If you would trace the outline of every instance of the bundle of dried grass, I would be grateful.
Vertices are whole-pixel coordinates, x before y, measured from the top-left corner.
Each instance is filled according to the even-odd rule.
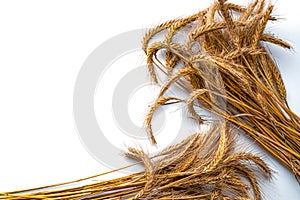
[[[262,159],[249,153],[238,152],[234,148],[234,141],[235,129],[230,127],[224,121],[219,124],[212,124],[209,130],[202,134],[197,133],[188,137],[178,144],[168,148],[151,158],[142,149],[129,148],[127,155],[136,160],[143,163],[145,167],[145,171],[116,179],[98,182],[91,184],[63,189],[54,189],[58,186],[68,186],[68,183],[51,186],[46,187],[0,194],[0,199],[9,199],[13,200],[28,199],[58,199],[62,200],[73,199],[168,199],[246,199],[262,199],[259,182],[270,178],[271,171]],[[88,179],[95,178],[101,176],[99,175]]]
[[[278,68],[270,55],[263,42],[268,42],[288,49],[292,49],[289,44],[271,34],[264,32],[267,22],[277,20],[271,14],[273,9],[273,5],[266,5],[264,0],[255,0],[248,7],[244,7],[229,3],[224,0],[220,0],[213,3],[209,8],[186,18],[168,21],[151,30],[145,35],[143,49],[147,55],[149,71],[154,82],[158,82],[156,68],[168,75],[168,81],[164,82],[160,94],[149,113],[146,122],[152,142],[156,143],[151,127],[151,118],[156,108],[165,103],[163,99],[169,99],[164,95],[173,84],[178,84],[190,93],[190,98],[184,100],[187,104],[190,112],[200,122],[204,121],[195,111],[196,106],[202,108],[225,118],[240,128],[279,160],[295,174],[296,178],[300,181],[300,118],[290,110],[286,98],[286,90]],[[164,32],[164,40],[151,42],[152,37]],[[217,102],[218,97],[226,99],[226,105]],[[184,42],[177,40],[178,35],[185,35]],[[160,52],[165,55],[164,62],[158,58]],[[224,90],[220,90],[220,82],[224,83]],[[220,75],[220,81],[216,81],[216,73]]]
[[[196,14],[186,18],[174,20],[164,23],[149,31],[145,36],[143,48],[147,55],[149,71],[153,80],[158,83],[156,68],[167,74],[168,79],[162,86],[158,98],[150,108],[146,118],[146,125],[152,142],[156,143],[155,138],[152,132],[151,123],[154,113],[160,106],[176,102],[184,102],[193,118],[200,123],[204,121],[196,111],[196,106],[205,109],[219,117],[209,122],[210,128],[201,134],[197,133],[190,136],[178,144],[174,145],[150,158],[142,149],[129,148],[126,155],[145,165],[145,171],[110,180],[91,183],[84,182],[103,176],[103,174],[71,182],[26,190],[4,193],[0,193],[0,198],[16,200],[23,199],[168,199],[258,199],[262,198],[259,182],[263,179],[270,179],[271,171],[262,159],[254,155],[237,151],[234,147],[234,137],[238,126],[275,156],[293,172],[298,179],[300,177],[299,144],[300,120],[287,106],[285,88],[278,69],[261,41],[271,42],[286,48],[291,48],[288,44],[272,35],[263,33],[265,27],[268,20],[277,20],[270,15],[274,6],[269,5],[266,9],[264,0],[255,1],[246,8],[219,0],[206,9]],[[173,84],[177,84],[190,94],[188,98],[183,100],[177,97],[166,96],[166,93]],[[166,34],[164,41],[150,43],[153,37],[162,31]],[[177,33],[183,33],[185,41],[176,42]],[[160,50],[164,50],[165,63],[158,59]],[[73,184],[83,183],[83,186]]]

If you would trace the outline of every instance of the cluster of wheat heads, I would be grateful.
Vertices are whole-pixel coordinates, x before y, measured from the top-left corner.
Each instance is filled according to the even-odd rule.
[[[145,166],[144,171],[105,181],[98,181],[104,174],[66,183],[19,191],[0,193],[0,199],[10,199],[14,200],[27,199],[148,199],[206,199],[239,200],[262,199],[262,193],[260,189],[260,180],[271,178],[271,171],[262,159],[252,154],[238,151],[235,147],[234,143],[237,127],[241,129],[275,156],[284,164],[299,178],[299,137],[300,125],[299,118],[288,108],[285,88],[278,69],[262,42],[269,42],[290,49],[290,45],[270,34],[263,33],[268,20],[276,21],[275,17],[271,16],[273,6],[265,4],[263,0],[253,2],[247,8],[220,0],[215,2],[208,8],[187,18],[171,20],[152,29],[145,35],[143,49],[146,53],[150,75],[155,82],[159,82],[158,69],[166,74],[167,81],[163,82],[157,100],[151,105],[145,120],[151,141],[156,143],[151,126],[151,122],[155,112],[159,107],[171,103],[178,102],[185,103],[193,118],[200,123],[204,121],[196,111],[197,107],[207,110],[215,115],[217,120],[207,121],[209,128],[202,133],[197,133],[151,157],[140,148],[128,148],[126,155]],[[185,99],[166,95],[172,85],[180,85],[190,96]],[[151,40],[162,33],[165,38],[161,41]]]
[[[289,44],[264,30],[268,21],[278,20],[272,15],[273,5],[266,4],[264,0],[254,0],[249,6],[245,7],[229,3],[224,0],[217,0],[209,8],[188,17],[169,21],[150,30],[144,37],[143,48],[147,56],[148,68],[153,81],[159,82],[158,70],[166,74],[169,80],[162,83],[162,88],[157,99],[147,117],[146,123],[152,142],[156,143],[151,127],[152,115],[158,107],[167,103],[169,99],[174,99],[174,97],[167,97],[166,91],[174,84],[178,84],[190,93],[190,98],[182,100],[186,102],[190,112],[200,123],[204,120],[195,112],[195,108],[202,108],[223,117],[228,121],[239,127],[284,164],[296,177],[299,182],[300,176],[300,118],[290,110],[286,98],[286,90],[280,72],[267,47],[267,43],[271,43],[287,49],[292,49]],[[163,33],[164,37],[162,41],[151,41],[155,36]],[[218,103],[217,98],[226,98],[226,105]],[[219,74],[222,80],[216,81],[215,74]],[[220,90],[220,81],[224,86],[224,90]],[[178,40],[179,35],[182,40]]]
[[[0,199],[9,199],[13,200],[28,199],[58,199],[62,200],[73,199],[162,199],[166,200],[181,199],[234,199],[238,200],[255,199],[262,199],[262,194],[259,183],[264,180],[269,179],[271,175],[271,171],[260,157],[248,153],[240,152],[235,149],[234,141],[234,137],[236,129],[224,121],[222,122],[215,122],[202,134],[196,133],[189,136],[178,144],[171,146],[150,158],[143,150],[136,148],[129,148],[126,155],[144,164],[145,170],[142,172],[110,180],[98,182],[81,186],[74,186],[63,189],[57,189],[57,187],[68,186],[68,184],[62,184],[46,187],[0,194]]]

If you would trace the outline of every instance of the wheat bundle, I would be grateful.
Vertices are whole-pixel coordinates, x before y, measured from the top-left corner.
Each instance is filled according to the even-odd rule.
[[[154,105],[155,109],[162,105],[161,100],[170,86],[177,83],[190,93],[190,98],[184,100],[188,105],[189,110],[199,122],[203,121],[194,108],[199,107],[222,116],[240,128],[279,160],[294,173],[298,181],[300,177],[300,118],[290,110],[286,98],[286,90],[279,70],[263,42],[268,42],[288,49],[292,49],[289,44],[273,35],[264,32],[267,22],[277,20],[271,14],[273,9],[273,5],[266,6],[264,0],[256,0],[246,8],[219,0],[207,9],[189,17],[170,21],[160,25],[148,32],[144,39],[143,48],[147,55],[147,61],[152,79],[157,82],[156,68],[162,71],[170,78],[163,84],[158,98]],[[187,34],[184,43],[176,42],[175,35],[183,29]],[[165,31],[165,40],[149,43],[152,38],[161,31]],[[225,95],[219,88],[219,83],[214,80],[216,72],[220,74],[225,90]],[[151,126],[151,118],[153,111],[148,114],[147,126],[153,143],[156,142],[153,136]],[[161,50],[165,50],[165,62],[159,61],[157,55]],[[226,98],[226,107],[215,101],[216,97]]]
[[[261,199],[262,195],[259,183],[263,180],[268,180],[271,176],[271,171],[261,158],[252,154],[237,151],[234,147],[234,141],[235,129],[231,127],[225,122],[212,124],[208,131],[202,134],[196,133],[188,137],[181,142],[166,149],[151,158],[143,150],[135,148],[129,148],[127,154],[130,157],[144,164],[145,170],[142,172],[110,180],[97,182],[92,184],[87,184],[83,186],[74,186],[68,189],[68,183],[49,186],[46,187],[0,194],[1,199],[64,199],[171,199]],[[66,187],[65,189],[57,189],[58,185]],[[102,175],[98,175],[89,179],[99,178]],[[86,181],[86,179],[77,181]]]
[[[300,179],[299,145],[300,119],[289,109],[286,99],[286,91],[279,71],[263,42],[269,42],[290,49],[290,45],[270,34],[264,33],[265,26],[269,20],[276,21],[275,17],[271,16],[273,5],[266,6],[264,0],[256,0],[247,7],[243,7],[220,0],[215,2],[207,9],[186,18],[171,20],[152,29],[144,36],[143,49],[147,56],[148,68],[153,82],[161,82],[156,70],[162,71],[168,78],[162,83],[160,92],[145,118],[145,122],[151,141],[156,143],[151,124],[155,112],[159,107],[167,104],[180,102],[185,104],[193,118],[201,124],[205,121],[196,111],[197,107],[207,110],[217,116],[216,120],[206,121],[211,127],[202,133],[196,133],[188,137],[179,143],[164,150],[154,156],[150,156],[141,149],[137,148],[128,148],[126,155],[145,166],[144,171],[109,180],[90,183],[84,182],[103,176],[102,174],[71,182],[19,191],[0,193],[0,199],[135,199],[257,199],[262,199],[263,195],[260,186],[261,181],[271,177],[271,170],[260,157],[237,149],[234,143],[237,127],[251,137],[277,158]],[[167,95],[167,91],[174,85],[180,85],[190,96],[185,99]],[[152,42],[153,38],[162,32],[164,36],[164,40]],[[185,36],[178,41],[178,34]]]

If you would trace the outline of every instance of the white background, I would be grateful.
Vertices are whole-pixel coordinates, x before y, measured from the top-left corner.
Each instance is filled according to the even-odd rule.
[[[5,191],[33,187],[67,181],[93,175],[107,170],[91,157],[82,145],[76,132],[76,127],[73,119],[72,102],[75,80],[83,62],[92,51],[104,41],[117,34],[134,29],[150,27],[166,20],[189,15],[208,6],[213,1],[209,0],[164,1],[160,0],[143,1],[133,0],[123,1],[119,0],[103,1],[60,1],[56,0],[48,1],[13,1],[0,1],[0,191]],[[300,81],[299,53],[300,49],[299,6],[295,5],[298,1],[286,0],[277,0],[275,4],[275,14],[286,19],[271,25],[268,29],[290,42],[294,47],[294,53],[276,49],[274,55],[278,60],[287,88],[289,105],[299,116],[300,112],[300,95],[299,91]],[[291,175],[286,169],[280,167],[276,161],[271,161],[273,169],[278,171],[271,189],[266,192],[267,198],[272,199],[298,199],[300,195],[300,188]],[[246,2],[237,0],[232,2]]]

